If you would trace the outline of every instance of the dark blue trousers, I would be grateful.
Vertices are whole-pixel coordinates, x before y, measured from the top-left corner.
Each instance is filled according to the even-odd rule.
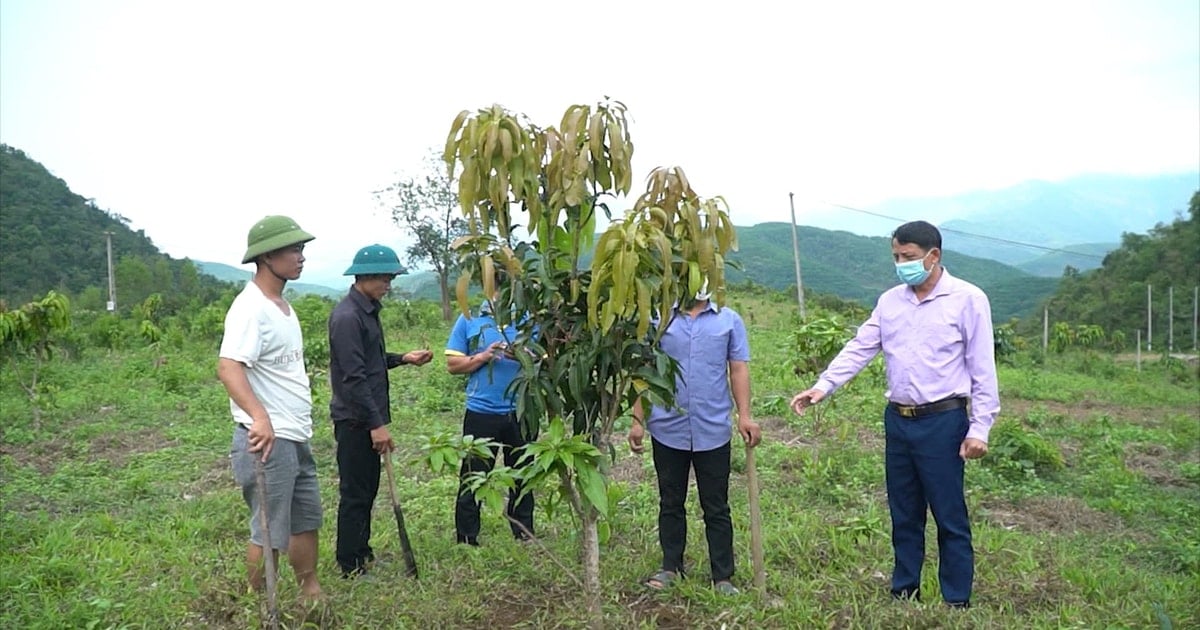
[[[892,594],[903,597],[918,597],[924,558],[926,517],[927,511],[932,512],[937,528],[939,559],[939,581],[943,600],[951,603],[968,602],[971,596],[973,579],[973,552],[971,532],[964,492],[964,462],[958,454],[969,423],[966,409],[957,409],[916,418],[904,418],[888,406],[884,413],[886,442],[885,459],[887,494],[892,523],[892,540],[894,552]]]

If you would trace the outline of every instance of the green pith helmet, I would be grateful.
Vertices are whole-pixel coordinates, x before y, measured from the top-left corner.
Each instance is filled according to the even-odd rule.
[[[271,215],[263,218],[250,229],[247,238],[247,249],[244,255],[242,263],[248,263],[263,254],[292,245],[303,243],[313,240],[314,236],[302,230],[295,221],[288,217],[280,215]]]
[[[342,275],[401,274],[405,272],[394,250],[386,246],[378,244],[374,244],[362,248],[356,254],[352,265]]]

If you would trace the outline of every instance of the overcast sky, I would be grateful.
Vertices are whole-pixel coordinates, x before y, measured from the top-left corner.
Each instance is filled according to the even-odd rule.
[[[0,4],[0,141],[22,150],[96,205],[126,217],[171,256],[237,264],[250,226],[264,214],[286,213],[319,238],[310,246],[307,277],[340,273],[359,246],[378,241],[401,248],[402,238],[370,194],[417,170],[430,147],[441,147],[455,114],[499,103],[544,125],[556,124],[566,106],[610,96],[627,103],[633,122],[635,189],[654,165],[681,165],[701,195],[725,195],[738,225],[788,220],[788,192],[794,192],[801,224],[852,229],[863,217],[827,205],[865,206],[896,197],[939,196],[1088,173],[1153,174],[1200,169],[1200,4],[1194,0],[767,2],[545,1],[475,2],[4,0]]]

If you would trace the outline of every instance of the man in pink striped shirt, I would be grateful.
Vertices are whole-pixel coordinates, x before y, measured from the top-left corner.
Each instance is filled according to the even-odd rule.
[[[799,415],[855,376],[882,350],[886,361],[885,470],[895,563],[891,583],[892,596],[902,599],[919,599],[927,510],[932,513],[938,530],[939,582],[943,600],[952,607],[970,607],[974,566],[970,526],[963,488],[964,461],[985,456],[989,431],[999,411],[992,322],[988,298],[978,287],[950,275],[941,264],[941,236],[937,228],[923,220],[904,224],[893,233],[892,252],[901,284],[882,294],[871,315],[823,373],[813,387],[794,396],[791,407]]]

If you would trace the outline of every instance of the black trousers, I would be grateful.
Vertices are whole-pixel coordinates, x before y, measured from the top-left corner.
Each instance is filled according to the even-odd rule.
[[[339,500],[337,522],[336,561],[345,575],[365,571],[365,565],[375,560],[369,541],[371,533],[371,511],[379,489],[381,466],[380,455],[373,449],[369,429],[365,423],[350,420],[334,422],[334,432],[337,445],[336,456],[339,472]]]
[[[714,450],[697,452],[674,449],[652,439],[653,456],[658,482],[660,499],[658,523],[660,545],[663,553],[663,569],[681,574],[685,572],[684,556],[687,528],[684,504],[688,487],[689,470],[695,470],[697,487],[704,520],[712,580],[716,582],[730,579],[734,572],[733,535],[732,522],[728,500],[731,454],[729,442]]]
[[[467,410],[464,417],[463,434],[481,438],[489,438],[501,444],[505,466],[514,467],[521,453],[516,450],[526,444],[515,414],[486,414]],[[455,510],[455,523],[457,540],[461,542],[474,542],[480,531],[480,502],[461,484]],[[534,498],[532,492],[517,500],[523,488],[518,484],[510,493],[507,508],[507,514],[533,533]],[[488,472],[492,470],[496,453],[490,459],[469,458],[463,462],[460,472],[460,481],[473,472]],[[518,525],[509,521],[514,537],[524,538],[525,534]]]

